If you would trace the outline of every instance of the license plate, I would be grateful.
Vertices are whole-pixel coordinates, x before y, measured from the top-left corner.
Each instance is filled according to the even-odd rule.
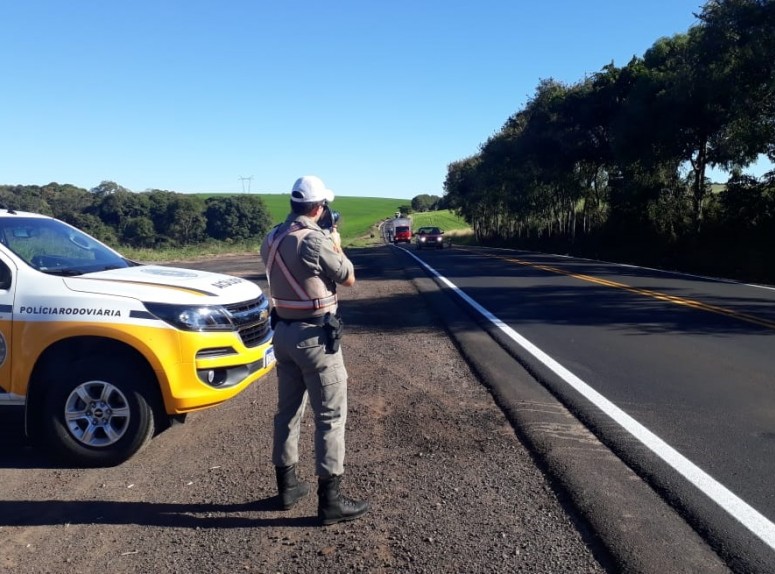
[[[275,363],[276,359],[275,360],[275,355],[273,347],[267,348],[264,358],[264,368],[268,367]]]

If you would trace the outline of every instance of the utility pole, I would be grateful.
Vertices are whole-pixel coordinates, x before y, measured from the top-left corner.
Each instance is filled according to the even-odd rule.
[[[250,188],[253,177],[254,176],[244,177],[240,176],[238,179],[242,182],[242,192],[245,193],[246,191],[246,183],[244,182],[247,182],[247,193],[250,193]]]

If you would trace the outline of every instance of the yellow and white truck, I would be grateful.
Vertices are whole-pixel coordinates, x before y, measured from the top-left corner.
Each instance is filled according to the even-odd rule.
[[[268,301],[258,285],[242,278],[201,271],[135,263],[83,232],[59,220],[42,215],[2,209],[0,213],[0,405],[24,405],[26,433],[63,460],[82,466],[108,466],[122,463],[143,448],[152,436],[192,411],[214,406],[233,397],[269,372],[274,365]]]

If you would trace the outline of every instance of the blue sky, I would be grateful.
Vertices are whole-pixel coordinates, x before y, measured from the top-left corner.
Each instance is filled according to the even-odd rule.
[[[0,184],[70,183],[88,189],[110,179],[136,192],[152,188],[183,192],[223,192],[286,193],[298,175],[317,174],[339,195],[408,198],[424,193],[441,196],[448,163],[469,156],[532,96],[540,79],[549,77],[572,84],[612,61],[620,67],[650,47],[657,38],[687,31],[703,3],[698,0],[557,0],[553,1],[481,0],[424,0],[362,1],[134,0],[127,2],[96,0],[23,0],[0,4]]]

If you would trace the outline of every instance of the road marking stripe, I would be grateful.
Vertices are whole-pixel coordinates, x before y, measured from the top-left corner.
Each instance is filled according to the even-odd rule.
[[[775,322],[752,315],[735,311],[722,307],[682,297],[670,295],[656,291],[638,288],[625,284],[588,275],[574,273],[555,267],[537,264],[511,257],[483,253],[478,255],[499,259],[556,274],[561,274],[584,281],[627,291],[632,293],[683,306],[725,316],[772,329],[775,329]]]
[[[408,250],[404,250],[410,255],[424,268],[448,287],[495,326],[562,379],[679,473],[720,507],[771,548],[775,551],[775,525],[764,516],[673,448],[668,444],[547,354],[483,307],[445,277]]]

